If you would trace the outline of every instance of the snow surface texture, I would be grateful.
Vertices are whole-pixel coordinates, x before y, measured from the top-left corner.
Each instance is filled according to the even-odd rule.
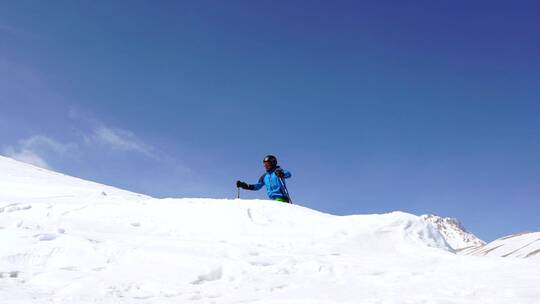
[[[295,205],[257,200],[157,199],[62,175],[0,157],[0,298],[2,303],[306,303],[540,303],[540,263],[535,259],[494,258],[456,255],[436,227],[417,216],[400,212],[378,215],[333,216]]]
[[[538,259],[540,262],[540,232],[532,232],[530,233],[524,233],[507,236],[496,240],[484,246],[470,248],[462,251],[461,254],[481,256],[491,256],[510,257],[525,258]]]
[[[487,244],[473,234],[467,231],[463,226],[457,219],[448,217],[444,218],[434,215],[422,215],[421,218],[431,223],[436,226],[439,231],[444,237],[447,242],[454,250],[459,251],[465,248],[474,247],[478,247]]]

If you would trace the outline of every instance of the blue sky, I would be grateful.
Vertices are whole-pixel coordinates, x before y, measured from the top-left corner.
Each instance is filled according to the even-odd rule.
[[[400,210],[417,214],[430,213],[459,218],[469,229],[485,240],[525,230],[540,230],[540,49],[540,5],[533,1],[341,1],[77,1],[1,1],[0,10],[0,153],[62,172],[154,196],[234,198],[236,179],[254,182],[263,173],[261,158],[270,153],[277,155],[282,166],[294,173],[288,186],[295,201],[311,208],[335,214],[379,213]],[[242,193],[244,198],[265,198],[265,191]]]

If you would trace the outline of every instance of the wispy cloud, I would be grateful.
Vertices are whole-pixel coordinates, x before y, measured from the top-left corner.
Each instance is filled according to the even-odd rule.
[[[64,154],[76,148],[78,146],[73,143],[62,143],[55,140],[49,137],[42,135],[38,135],[22,140],[19,142],[21,146],[30,149],[48,149],[59,154]]]
[[[138,152],[151,158],[158,159],[156,149],[145,143],[140,139],[131,131],[115,128],[111,128],[103,126],[99,126],[93,130],[91,135],[86,138],[87,143],[96,143],[117,151]]]
[[[79,139],[74,142],[64,143],[44,135],[36,135],[20,140],[14,145],[5,146],[2,151],[5,156],[24,162],[48,169],[53,169],[48,160],[59,156],[63,158],[68,154],[78,153],[80,148],[90,145],[94,146],[98,146],[102,149],[106,149],[121,152],[135,152],[156,160],[162,159],[156,149],[152,146],[145,143],[132,132],[127,130],[100,126],[80,135]]]
[[[92,145],[98,145],[104,148],[120,152],[136,152],[157,160],[161,160],[163,157],[154,146],[145,142],[132,131],[120,128],[116,128],[108,126],[88,112],[75,107],[71,107],[68,113],[68,117],[82,125],[85,125],[85,131],[81,131],[80,134],[84,139],[84,143]]]
[[[4,149],[3,154],[8,157],[12,158],[16,160],[37,166],[43,168],[47,169],[51,169],[51,167],[44,158],[37,154],[33,151],[25,149],[16,149],[12,147],[8,147]]]
[[[0,146],[0,152],[6,156],[44,168],[53,169],[54,162],[65,162],[68,158],[81,160],[94,157],[96,153],[101,153],[111,151],[119,155],[126,154],[137,154],[163,164],[177,164],[176,160],[141,138],[132,131],[122,128],[110,127],[92,115],[72,107],[67,115],[72,121],[77,122],[77,126],[70,127],[71,132],[62,134],[68,140],[59,140],[54,136],[47,134],[40,134],[21,139],[16,142]]]
[[[3,149],[3,154],[14,159],[44,168],[51,169],[51,167],[47,161],[45,155],[52,153],[59,155],[63,155],[73,150],[77,149],[77,145],[72,143],[62,143],[43,135],[36,135],[19,141],[16,146],[8,146]]]

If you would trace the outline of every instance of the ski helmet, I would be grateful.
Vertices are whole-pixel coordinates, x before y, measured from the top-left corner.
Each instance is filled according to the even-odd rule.
[[[277,166],[277,158],[275,156],[271,155],[267,155],[263,160],[263,162],[269,162],[273,167]]]

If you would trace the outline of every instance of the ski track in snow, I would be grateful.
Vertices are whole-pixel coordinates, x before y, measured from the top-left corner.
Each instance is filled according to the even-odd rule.
[[[333,304],[338,303],[439,303],[443,304],[484,303],[540,304],[540,259],[497,258],[455,255],[438,231],[417,216],[399,212],[377,215],[332,216],[299,206],[259,200],[156,199],[69,177],[13,162],[0,157],[0,300],[2,304],[23,303],[266,303],[274,304],[313,303]]]

